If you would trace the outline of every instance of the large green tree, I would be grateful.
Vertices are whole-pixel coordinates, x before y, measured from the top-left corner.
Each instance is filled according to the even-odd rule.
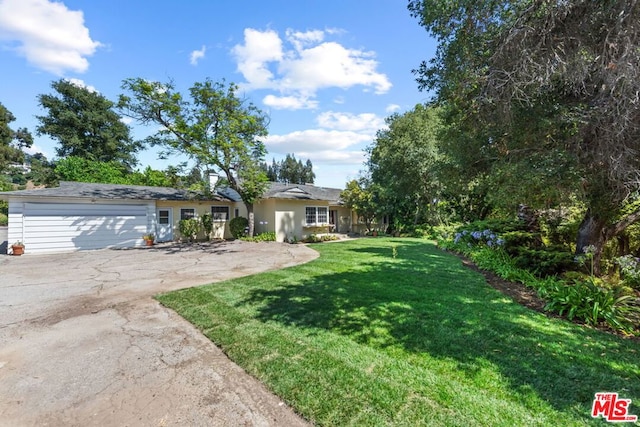
[[[261,167],[270,181],[281,182],[285,182],[295,184],[313,184],[315,179],[315,174],[313,171],[313,166],[311,160],[307,159],[305,163],[296,159],[294,154],[287,154],[284,160],[277,162],[273,158],[271,166],[262,162]]]
[[[581,198],[587,208],[576,239],[576,250],[580,252],[588,245],[595,245],[597,262],[606,243],[640,218],[640,211],[624,212],[640,189],[640,85],[640,5],[634,0],[616,0],[597,2],[586,0],[551,1],[463,0],[442,2],[435,0],[409,1],[409,10],[439,41],[436,57],[416,70],[420,87],[434,89],[440,102],[448,104],[465,139],[472,142],[465,149],[501,176],[496,182],[514,185],[514,181],[531,193],[572,182],[568,189]],[[532,187],[538,177],[545,177],[545,186]]]
[[[57,161],[55,165],[55,173],[57,178],[62,181],[71,181],[97,183],[124,184],[128,184],[127,172],[123,165],[116,161],[101,161],[91,160],[84,157],[74,156],[68,156]]]
[[[267,151],[261,139],[267,135],[267,116],[254,105],[238,96],[238,87],[233,83],[206,81],[195,83],[189,90],[189,97],[185,99],[172,82],[163,83],[134,78],[123,81],[122,87],[127,93],[120,96],[119,107],[123,114],[143,124],[159,125],[160,129],[146,140],[150,143],[165,147],[169,152],[186,154],[205,169],[221,172],[231,188],[238,192],[248,210],[250,234],[253,235],[254,225],[253,203],[264,193],[267,183],[266,175],[260,166]]]
[[[5,172],[8,166],[12,163],[22,163],[25,159],[23,149],[31,147],[33,140],[32,136],[26,128],[20,128],[15,130],[10,127],[10,123],[16,120],[14,115],[0,102],[0,173]]]
[[[438,135],[441,125],[438,109],[417,104],[412,110],[402,114],[394,114],[385,120],[389,128],[378,131],[375,141],[368,149],[368,165],[372,181],[382,189],[382,199],[388,214],[394,218],[396,225],[408,225],[426,222],[436,223],[440,221],[437,206],[442,191],[437,174],[437,166],[441,160],[438,145]]]
[[[57,141],[56,153],[60,157],[74,156],[84,158],[88,160],[104,162],[118,162],[129,170],[137,163],[136,154],[142,147],[141,143],[133,141],[130,135],[130,127],[121,121],[121,117],[114,109],[114,103],[99,93],[78,85],[68,80],[60,79],[50,84],[57,94],[42,94],[38,96],[40,106],[46,110],[48,114],[41,116],[36,116],[40,123],[36,130],[39,135],[48,135]]]
[[[368,231],[372,230],[372,224],[378,215],[380,208],[380,204],[378,199],[379,189],[376,185],[372,183],[369,177],[365,176],[361,176],[360,178],[349,181],[341,193],[340,197],[346,207],[355,211],[358,218],[363,220]]]

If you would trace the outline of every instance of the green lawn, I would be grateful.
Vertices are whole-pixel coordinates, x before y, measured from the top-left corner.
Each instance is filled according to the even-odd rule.
[[[552,319],[518,305],[486,284],[483,276],[464,267],[458,258],[442,252],[426,240],[377,238],[312,246],[322,255],[311,263],[282,270],[162,295],[157,298],[193,323],[243,368],[263,382],[304,417],[320,425],[417,425],[556,426],[606,424],[589,416],[595,391],[611,391],[633,400],[630,413],[640,416],[640,344],[563,321]]]

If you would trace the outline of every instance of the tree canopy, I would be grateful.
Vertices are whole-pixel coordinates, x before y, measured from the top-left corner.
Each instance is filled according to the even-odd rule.
[[[120,96],[118,106],[123,114],[136,120],[140,123],[159,125],[160,129],[145,140],[150,144],[163,146],[169,153],[183,153],[206,169],[221,172],[231,188],[239,193],[248,210],[250,234],[254,234],[253,203],[265,192],[268,178],[260,166],[267,151],[261,139],[267,135],[267,116],[251,103],[239,97],[237,85],[223,81],[217,82],[207,79],[203,82],[196,82],[189,90],[189,98],[185,97],[175,89],[173,82],[164,83],[132,78],[124,81],[122,87],[127,93]]]
[[[277,162],[273,158],[271,166],[266,163],[262,163],[261,167],[270,181],[279,182],[285,182],[295,184],[313,184],[315,179],[312,162],[308,158],[304,164],[301,159],[297,161],[294,154],[287,154],[284,160]]]
[[[379,204],[377,198],[377,189],[375,185],[371,183],[369,178],[363,176],[358,179],[351,180],[346,185],[345,190],[342,191],[340,197],[346,207],[355,211],[359,218],[363,219],[367,230],[371,230],[372,224],[379,212]]]
[[[24,159],[24,155],[23,148],[31,147],[33,140],[32,136],[26,128],[20,128],[15,130],[10,127],[10,123],[16,120],[15,116],[0,102],[0,172],[4,172],[11,163],[22,163]]]
[[[409,10],[438,41],[437,55],[429,63],[425,62],[415,71],[420,88],[435,90],[437,101],[448,110],[447,123],[453,133],[447,141],[450,151],[457,154],[469,179],[487,179],[506,194],[527,199],[514,203],[548,203],[569,193],[583,201],[587,209],[576,240],[578,253],[588,245],[595,245],[598,258],[606,241],[640,218],[640,211],[623,214],[624,209],[640,190],[640,65],[640,6],[630,0],[595,2],[586,0],[554,1],[460,0],[449,2],[433,0],[409,1]],[[508,192],[509,187],[522,189],[516,192]],[[525,194],[542,195],[536,199]]]
[[[369,156],[368,165],[372,182],[379,186],[385,211],[402,224],[417,224],[437,219],[427,217],[434,212],[428,208],[442,195],[437,173],[437,166],[441,159],[438,148],[438,133],[440,129],[440,118],[437,109],[418,105],[414,109],[403,114],[394,114],[385,120],[389,128],[378,131],[374,142],[368,149]]]
[[[48,114],[41,116],[36,116],[40,123],[36,128],[38,135],[48,135],[57,141],[56,153],[60,157],[75,156],[95,161],[108,162],[118,162],[130,170],[137,162],[135,154],[142,148],[141,143],[132,141],[129,127],[121,121],[121,117],[114,109],[114,103],[97,92],[82,87],[68,80],[60,79],[50,84],[57,94],[42,94],[38,96],[40,106],[46,110]]]

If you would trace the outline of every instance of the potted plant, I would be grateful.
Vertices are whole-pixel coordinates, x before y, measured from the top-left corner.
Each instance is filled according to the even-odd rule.
[[[21,241],[18,241],[13,244],[12,245],[12,253],[14,256],[18,256],[24,254],[24,250],[25,246],[24,245]]]
[[[149,233],[142,236],[145,241],[147,247],[148,246],[152,246],[154,242],[155,237],[153,233]]]

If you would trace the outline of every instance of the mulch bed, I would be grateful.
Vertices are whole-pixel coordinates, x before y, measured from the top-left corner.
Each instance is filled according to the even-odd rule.
[[[536,291],[520,283],[512,282],[506,280],[489,271],[483,270],[479,268],[471,261],[459,255],[455,255],[460,258],[462,262],[466,267],[483,275],[489,285],[506,295],[510,297],[520,304],[536,311],[549,315],[550,313],[544,310],[546,302],[538,296]]]

